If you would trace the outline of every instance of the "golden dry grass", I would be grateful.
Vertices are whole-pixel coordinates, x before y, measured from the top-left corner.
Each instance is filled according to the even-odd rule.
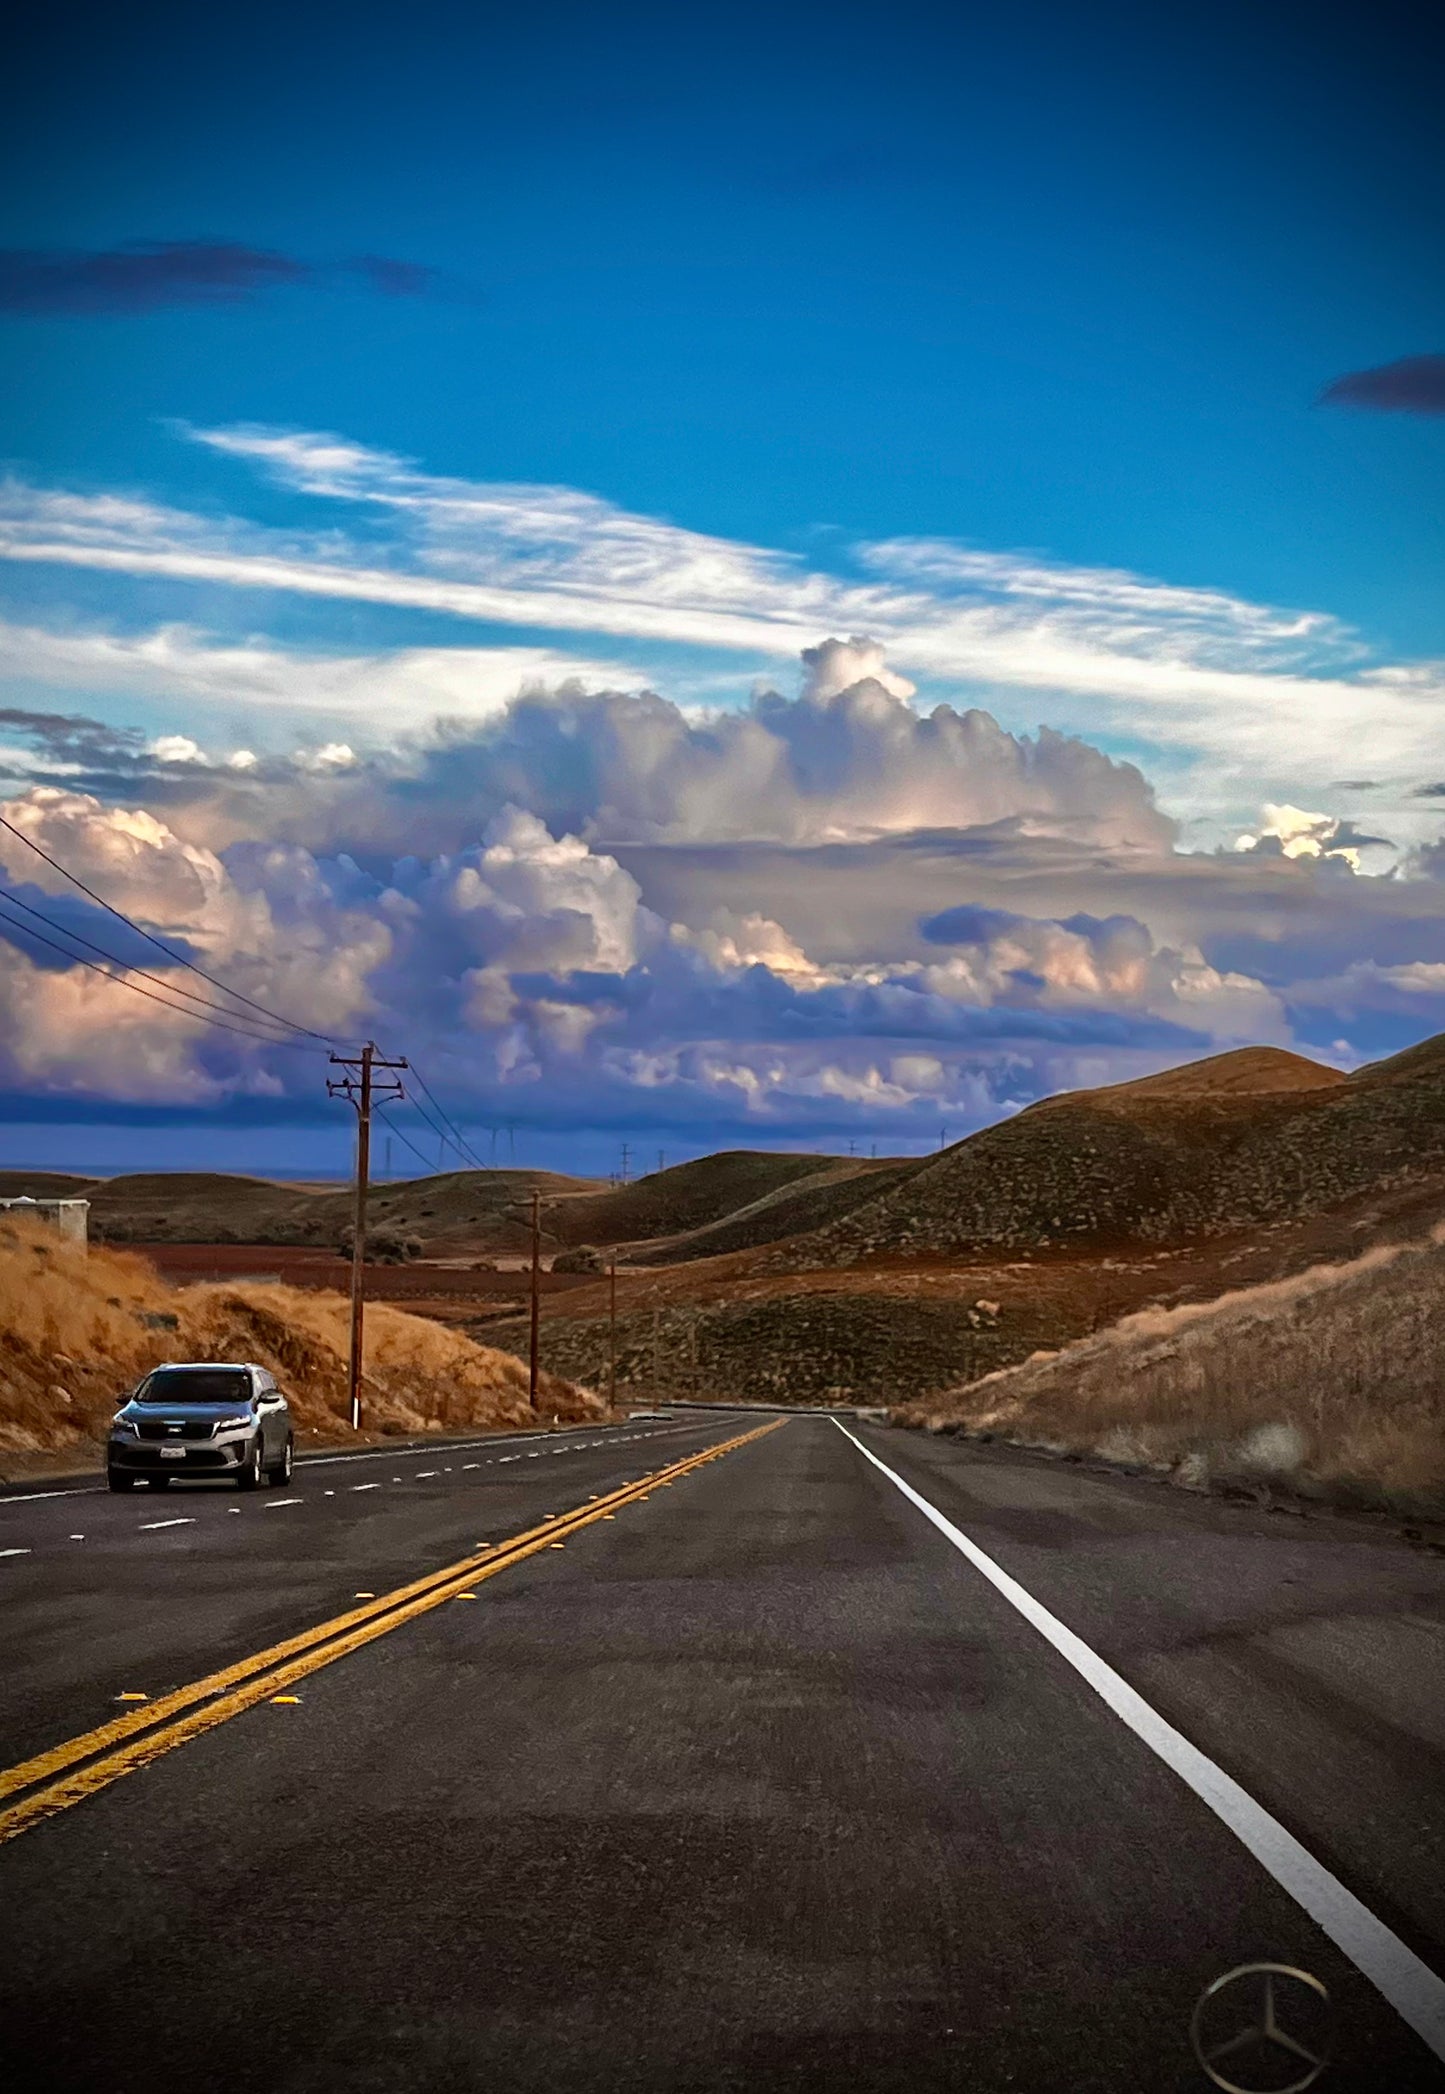
[[[65,1244],[40,1223],[0,1223],[0,1466],[30,1466],[41,1453],[81,1455],[103,1434],[118,1397],[151,1367],[168,1360],[211,1358],[255,1361],[269,1368],[286,1390],[302,1436],[323,1437],[343,1432],[349,1308],[344,1296],[257,1283],[169,1287],[139,1255],[94,1248],[88,1254]],[[525,1424],[533,1419],[523,1362],[420,1317],[377,1303],[367,1312],[366,1422],[371,1430],[404,1434]],[[541,1415],[571,1419],[602,1414],[602,1399],[576,1384],[547,1374],[541,1387]]]
[[[1043,1354],[897,1414],[906,1422],[940,1428],[954,1423],[1016,1442],[1166,1468],[1187,1485],[1245,1478],[1277,1482],[1304,1494],[1436,1515],[1445,1514],[1445,1387],[1440,1368],[1442,1290],[1445,1286],[1445,1230],[1422,1244],[1375,1249],[1346,1264],[1316,1267],[1290,1279],[1233,1293],[1206,1304],[1144,1311],[1054,1354]]]

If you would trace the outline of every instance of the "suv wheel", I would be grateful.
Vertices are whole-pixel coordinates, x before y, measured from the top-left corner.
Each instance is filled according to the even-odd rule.
[[[132,1473],[111,1467],[107,1471],[108,1488],[113,1492],[128,1492],[134,1487],[136,1479]]]
[[[261,1437],[258,1433],[247,1460],[236,1476],[237,1488],[244,1491],[256,1490],[268,1478],[263,1463]]]
[[[293,1440],[288,1432],[281,1457],[267,1472],[270,1481],[273,1485],[284,1486],[291,1481],[293,1473]]]

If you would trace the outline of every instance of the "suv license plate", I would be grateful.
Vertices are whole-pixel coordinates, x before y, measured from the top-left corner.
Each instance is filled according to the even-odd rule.
[[[173,1446],[163,1445],[158,1449],[161,1460],[184,1460],[186,1456],[186,1449],[182,1446]]]

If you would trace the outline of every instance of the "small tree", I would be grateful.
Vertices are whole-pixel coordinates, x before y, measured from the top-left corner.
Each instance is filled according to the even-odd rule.
[[[369,1261],[379,1263],[403,1263],[422,1256],[423,1246],[419,1238],[405,1234],[393,1225],[381,1224],[366,1233],[366,1253]],[[340,1247],[342,1255],[348,1259],[352,1256],[355,1239],[354,1228],[347,1226],[342,1233]]]
[[[603,1254],[598,1248],[590,1245],[581,1245],[559,1253],[554,1257],[551,1268],[554,1272],[584,1274],[600,1273],[605,1269]]]

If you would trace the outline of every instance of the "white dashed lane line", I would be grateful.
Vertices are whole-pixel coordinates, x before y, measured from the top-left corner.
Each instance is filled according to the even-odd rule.
[[[535,1459],[643,1442],[659,1437],[676,1436],[677,1429],[670,1434],[640,1433],[615,1435],[608,1439],[586,1442],[573,1439],[561,1446],[544,1446],[461,1464],[464,1473],[517,1462],[524,1458]],[[163,1520],[143,1523],[139,1531],[156,1531],[197,1523],[192,1516],[176,1516]],[[303,1504],[304,1498],[294,1497],[283,1499],[267,1499],[259,1509],[278,1509]],[[444,1469],[413,1472],[411,1480],[430,1480],[455,1471],[448,1465]],[[0,1548],[0,1559],[28,1556],[34,1552],[29,1547]],[[31,1502],[38,1497],[86,1494],[81,1492],[30,1493],[27,1499],[15,1498],[7,1502]],[[349,1486],[353,1494],[383,1488],[380,1480]],[[233,1505],[226,1509],[233,1516],[240,1516],[241,1507]],[[390,1479],[393,1484],[403,1484],[407,1478],[397,1474]],[[69,1536],[72,1541],[83,1541],[87,1536],[78,1532]],[[322,1491],[324,1498],[338,1495],[334,1488]],[[368,1456],[330,1457],[329,1460],[368,1458]]]
[[[75,1488],[47,1489],[34,1492],[8,1494],[0,1498],[0,1506],[44,1501],[60,1497],[103,1494],[106,1486],[93,1484],[83,1484]],[[309,1455],[304,1458],[307,1468],[387,1458],[390,1449],[371,1449],[350,1451],[329,1456]],[[644,1434],[616,1434],[610,1440],[587,1443],[572,1443],[576,1446],[617,1446],[660,1435]],[[683,1426],[672,1430],[688,1431],[700,1428]],[[462,1443],[467,1449],[480,1443]],[[513,1456],[501,1459],[517,1459]]]

